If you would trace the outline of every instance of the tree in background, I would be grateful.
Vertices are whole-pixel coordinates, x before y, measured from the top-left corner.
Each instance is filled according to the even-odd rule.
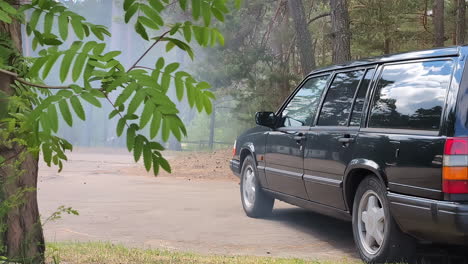
[[[108,119],[117,118],[116,135],[121,136],[125,130],[127,147],[133,154],[135,161],[142,159],[146,169],[158,174],[160,168],[170,172],[170,165],[162,155],[163,146],[154,139],[159,133],[165,142],[171,134],[180,140],[187,133],[176,106],[167,95],[170,86],[174,83],[176,96],[179,101],[186,97],[189,105],[199,111],[211,112],[213,95],[209,83],[196,81],[189,73],[179,70],[179,63],[166,63],[162,57],[154,60],[154,68],[141,67],[139,63],[154,46],[165,43],[166,52],[176,47],[186,52],[193,58],[194,53],[189,43],[193,40],[203,47],[224,43],[224,38],[217,28],[210,27],[214,18],[222,22],[229,11],[225,0],[192,0],[190,5],[187,0],[176,1],[181,12],[191,12],[191,19],[167,23],[164,18],[167,8],[173,5],[169,0],[151,0],[143,3],[135,0],[124,0],[123,5],[125,22],[133,24],[140,38],[153,43],[130,67],[125,67],[117,58],[122,52],[117,50],[105,52],[107,38],[112,35],[104,26],[91,23],[55,0],[34,0],[29,5],[0,0],[0,197],[0,256],[6,256],[8,261],[27,263],[42,263],[44,256],[44,242],[36,195],[39,155],[49,166],[53,164],[62,169],[66,151],[72,149],[72,144],[57,136],[60,117],[71,127],[74,120],[72,112],[80,119],[86,120],[83,101],[99,109],[104,101],[112,106]],[[32,37],[31,47],[40,50],[36,58],[22,57],[20,24],[25,26],[26,33]],[[54,65],[59,65],[60,86],[50,86],[42,82],[50,73]],[[68,45],[61,45],[67,42],[70,35],[74,35],[78,40]],[[149,127],[149,138],[143,134],[143,130]],[[136,110],[141,107],[143,111],[138,115]],[[26,12],[31,12],[30,18],[26,19]],[[115,102],[110,93],[117,94]],[[58,28],[57,32],[53,30],[55,24]],[[235,0],[238,7],[241,1]]]
[[[434,47],[440,47],[444,46],[445,38],[444,16],[444,0],[434,0],[433,7],[433,13],[434,35]]]
[[[454,0],[456,9],[456,40],[455,44],[458,45],[463,45],[465,42],[466,21],[466,1],[464,0]]]
[[[312,34],[309,30],[307,20],[305,14],[303,2],[302,0],[288,0],[288,5],[290,14],[294,22],[296,44],[299,50],[300,63],[302,71],[303,76],[307,75],[312,70],[316,68],[314,47],[312,44]]]
[[[342,63],[351,60],[350,41],[351,37],[350,28],[349,24],[350,24],[348,9],[346,0],[330,0],[331,17],[332,33],[331,31],[332,51],[332,59],[333,63]]]

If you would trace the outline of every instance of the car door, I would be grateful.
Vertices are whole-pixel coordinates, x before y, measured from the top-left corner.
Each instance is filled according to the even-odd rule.
[[[268,183],[269,189],[304,199],[308,199],[307,193],[304,186],[303,179],[303,149],[305,137],[316,114],[322,94],[330,75],[321,75],[309,78],[304,81],[300,87],[289,99],[283,108],[276,114],[280,117],[278,123],[277,128],[267,133],[265,157],[265,173]]]
[[[354,70],[343,72],[339,72],[335,74],[325,97],[315,126],[311,127],[310,131],[307,135],[305,147],[304,168],[304,183],[310,200],[316,202],[341,209],[345,209],[345,205],[342,192],[343,179],[347,164],[351,161],[354,144],[359,129],[360,117],[369,85],[374,73],[374,69],[354,69]]]

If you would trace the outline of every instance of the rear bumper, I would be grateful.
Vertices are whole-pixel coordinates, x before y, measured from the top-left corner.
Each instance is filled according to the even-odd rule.
[[[230,168],[233,173],[238,177],[240,178],[240,161],[235,159],[231,159],[233,160],[230,160]]]
[[[390,209],[392,214],[402,231],[422,240],[427,240],[440,243],[468,245],[468,204],[452,202],[434,200],[399,194],[388,193],[388,197],[390,202]]]

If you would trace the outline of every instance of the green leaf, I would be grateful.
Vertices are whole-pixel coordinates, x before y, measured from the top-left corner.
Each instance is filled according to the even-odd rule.
[[[157,142],[149,142],[149,144],[151,148],[151,149],[155,150],[154,149],[162,151],[166,149],[163,146]]]
[[[158,160],[159,165],[163,168],[166,172],[171,173],[171,169],[170,165],[168,161],[162,157],[161,156]]]
[[[47,117],[52,130],[53,131],[56,133],[58,132],[58,115],[57,110],[54,104],[50,104],[48,107],[47,112]]]
[[[17,10],[11,6],[11,5],[4,1],[0,1],[0,9],[1,9],[7,13],[12,15],[16,15],[17,14]]]
[[[68,16],[61,14],[58,18],[58,23],[59,31],[60,35],[63,40],[66,40],[68,36],[68,32],[69,26]]]
[[[144,143],[146,142],[146,138],[145,137],[141,135],[137,135],[135,139],[133,151],[134,157],[135,162],[138,162],[141,156],[143,149]]]
[[[125,11],[127,11],[131,5],[136,1],[134,0],[124,0],[124,2],[123,7]]]
[[[143,39],[148,40],[149,40],[149,38],[147,34],[146,30],[143,25],[139,22],[137,21],[135,24],[135,29],[136,31]]]
[[[84,100],[93,105],[99,108],[101,107],[101,104],[98,99],[97,99],[92,95],[89,93],[82,93],[81,96]]]
[[[45,79],[48,75],[50,72],[50,71],[55,64],[58,59],[62,54],[60,53],[54,53],[52,54],[51,54],[47,57],[45,57],[49,59],[48,60],[44,67],[42,74],[42,78]]]
[[[187,7],[187,0],[179,0],[179,4],[182,10],[186,11]]]
[[[192,15],[195,20],[199,20],[198,19],[200,16],[201,8],[201,4],[202,0],[192,0]]]
[[[191,42],[192,29],[190,25],[189,24],[185,24],[183,27],[183,31],[184,37],[187,42]]]
[[[77,37],[81,40],[84,38],[85,32],[81,20],[75,17],[72,17],[71,20],[71,24],[74,31]]]
[[[118,107],[124,103],[126,102],[126,101],[132,94],[135,90],[137,86],[135,83],[132,83],[128,85],[117,98],[114,105],[117,107]]]
[[[155,108],[153,103],[148,103],[148,101],[145,105],[140,118],[140,122],[139,125],[141,129],[145,127],[150,120],[153,115],[154,109]]]
[[[209,97],[204,96],[203,99],[203,103],[205,110],[207,114],[211,114],[212,112],[212,104],[210,99],[209,98]]]
[[[139,90],[132,99],[129,104],[127,110],[127,114],[133,114],[143,102],[144,98],[145,100],[145,95],[144,90]]]
[[[164,72],[162,75],[161,82],[161,88],[163,92],[166,92],[169,88],[171,79],[171,75],[168,73]]]
[[[164,22],[159,13],[155,10],[149,6],[142,4],[140,6],[140,10],[149,18],[151,19],[157,24],[161,26],[165,25],[164,24]]]
[[[158,24],[152,20],[148,18],[143,16],[139,16],[138,19],[139,22],[145,26],[155,30],[158,30],[160,28]]]
[[[159,168],[158,159],[156,155],[153,155],[152,159],[153,163],[153,173],[155,176],[159,174]]]
[[[152,160],[152,151],[148,144],[145,144],[143,150],[143,159],[145,168],[148,172],[151,168]]]
[[[73,82],[76,82],[79,78],[80,77],[86,63],[88,56],[86,53],[80,53],[76,58],[74,66],[72,72],[72,76]]]
[[[68,50],[63,58],[62,63],[60,69],[60,80],[62,83],[65,82],[66,79],[68,75],[73,59],[76,53],[71,50]]]
[[[224,22],[224,14],[217,8],[213,6],[211,9],[212,14],[213,14],[216,19],[222,22]]]
[[[5,162],[6,159],[2,156],[0,156],[0,164]]]
[[[170,132],[170,119],[166,118],[163,118],[162,121],[162,140],[165,142],[167,142],[169,138]]]
[[[52,154],[52,150],[48,144],[42,144],[42,148],[43,158],[46,163],[49,167],[51,166]]]
[[[35,9],[32,13],[28,24],[31,29],[31,30],[35,30],[37,26],[39,19],[42,13],[42,10],[38,9]]]
[[[73,125],[73,121],[72,117],[68,104],[65,100],[60,100],[59,103],[60,112],[62,113],[62,116],[65,121],[70,127]]]
[[[102,59],[101,57],[100,61],[107,62],[112,59],[116,57],[122,53],[121,51],[112,51],[110,52],[109,52],[102,56]]]
[[[8,24],[10,24],[12,22],[12,18],[5,12],[1,10],[0,11],[0,20]]]
[[[156,69],[160,70],[161,69],[164,67],[165,63],[164,58],[162,57],[160,57],[157,61],[155,65]]]
[[[54,14],[50,12],[46,14],[44,18],[44,33],[51,33],[53,24]]]
[[[120,119],[119,119],[116,129],[117,136],[120,137],[122,134],[126,124],[126,119],[122,118]]]
[[[179,68],[180,64],[178,63],[172,63],[170,64],[169,64],[166,66],[164,71],[169,74],[173,72]]]
[[[84,121],[85,119],[85,113],[81,103],[79,99],[80,98],[75,97],[71,97],[70,100],[70,102],[75,112],[80,119]]]
[[[243,1],[244,0],[235,0],[235,7],[238,9],[240,9],[242,5]]]
[[[164,5],[158,0],[150,0],[149,2],[152,7],[158,12],[160,12],[164,9]]]
[[[176,94],[178,100],[181,101],[183,97],[184,93],[184,83],[181,76],[178,71],[175,76],[175,80]]]
[[[131,151],[133,148],[135,140],[136,133],[136,129],[135,124],[132,124],[127,130],[127,141],[126,139],[127,147],[128,151]]]
[[[106,44],[104,43],[98,43],[100,44],[96,44],[93,49],[93,54],[97,56],[98,55],[102,54],[102,53],[104,50],[106,46]]]
[[[139,8],[139,4],[137,3],[134,4],[129,7],[131,8],[128,8],[127,12],[125,14],[124,19],[125,23],[128,23],[133,16],[138,10]]]
[[[160,128],[162,116],[160,112],[158,111],[156,111],[153,115],[153,117],[150,128],[150,139],[155,138]]]
[[[205,26],[209,26],[211,22],[211,8],[210,3],[206,1],[202,1],[201,7],[201,11],[203,18]]]

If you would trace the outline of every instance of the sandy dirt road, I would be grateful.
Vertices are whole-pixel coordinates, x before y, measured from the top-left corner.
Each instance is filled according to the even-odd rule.
[[[264,255],[288,257],[299,257],[323,259],[352,259],[356,257],[350,224],[303,210],[280,202],[276,203],[273,216],[268,219],[252,219],[245,216],[240,203],[238,182],[229,177],[218,179],[191,179],[186,177],[166,176],[156,178],[138,174],[140,165],[135,165],[129,155],[118,151],[108,151],[104,153],[92,153],[86,150],[79,150],[70,155],[70,160],[61,173],[42,165],[40,170],[39,199],[41,213],[44,219],[62,205],[70,206],[79,211],[79,216],[65,216],[60,220],[46,224],[45,233],[47,241],[108,241],[132,246],[218,254]]]

